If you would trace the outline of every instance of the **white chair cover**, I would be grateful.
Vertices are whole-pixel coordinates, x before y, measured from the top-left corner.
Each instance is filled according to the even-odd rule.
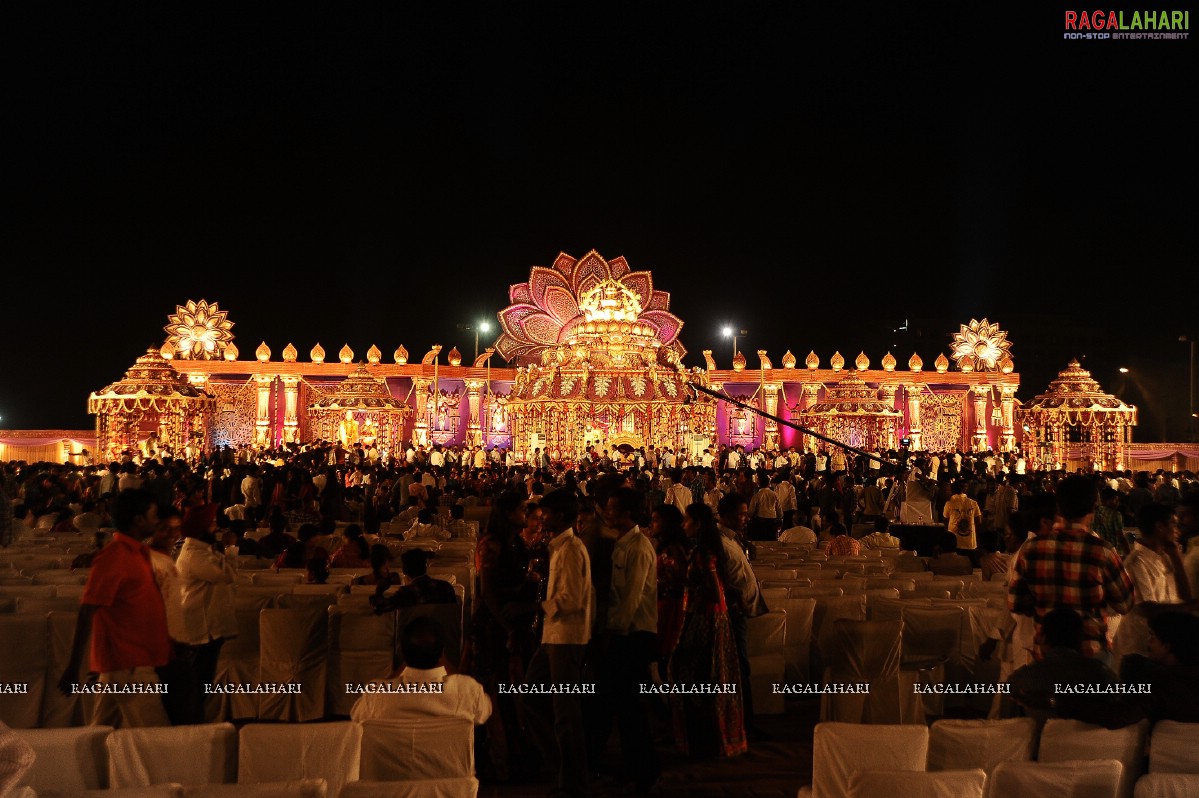
[[[84,585],[56,585],[55,596],[59,598],[72,598],[78,601],[82,596]]]
[[[1003,720],[941,720],[933,723],[930,730],[928,764],[928,771],[956,770],[974,768],[980,769],[990,775],[998,764],[1005,761],[1031,761],[1036,748],[1037,723],[1033,718],[1014,718]]]
[[[249,784],[206,785],[186,787],[182,790],[184,798],[325,798],[329,796],[337,798],[337,793],[331,791],[323,779],[303,779],[271,783]]]
[[[998,764],[987,782],[986,798],[1039,798],[1043,796],[1057,798],[1118,798],[1123,767],[1118,760],[1071,760],[1048,763],[1040,762],[1005,762]]]
[[[928,607],[910,606],[903,609],[904,636],[903,643],[903,670],[917,671],[919,683],[927,685],[942,684],[947,681],[946,675],[951,669],[951,663],[957,663],[960,659],[962,617],[963,611],[955,607]],[[923,699],[926,714],[944,715],[944,696],[940,694],[924,694]]]
[[[785,598],[771,601],[768,597],[768,606],[786,612],[785,640],[783,652],[785,665],[785,680],[796,682],[804,682],[811,680],[810,667],[810,656],[813,616],[816,604],[815,599]]]
[[[821,696],[821,720],[877,724],[923,723],[924,719],[920,697],[910,689],[905,690],[899,678],[901,642],[903,625],[901,621],[859,621],[842,619],[834,622],[835,636],[827,638],[823,650],[824,660],[827,664],[822,681],[826,684],[869,684],[869,693],[826,693]]]
[[[380,615],[346,609],[340,606],[329,608],[329,631],[330,645],[327,714],[334,716],[348,716],[359,694],[347,692],[346,685],[362,684],[374,679],[385,679],[392,673],[396,640],[395,613]]]
[[[33,574],[33,585],[84,585],[87,579],[87,575],[64,570],[50,570],[48,571],[40,571]]]
[[[812,648],[810,653],[811,673],[824,675],[824,664],[821,652],[828,649],[830,642],[825,638],[836,639],[834,623],[838,619],[865,620],[866,597],[862,594],[852,596],[835,596],[815,597],[816,603],[813,614]]]
[[[320,720],[324,714],[326,690],[328,640],[326,608],[323,604],[317,607],[298,609],[263,609],[259,615],[260,653],[258,679],[259,684],[301,684],[300,692],[296,694],[285,693],[263,694],[258,697],[258,718],[264,720],[301,721]]]
[[[1143,770],[1145,745],[1150,722],[1146,720],[1119,729],[1111,730],[1078,721],[1053,718],[1046,721],[1041,733],[1037,759],[1043,763],[1091,759],[1102,760],[1111,759],[1120,762],[1123,768],[1117,795],[1121,798],[1131,798],[1135,781]]]
[[[1162,720],[1153,725],[1149,740],[1149,773],[1176,773],[1199,774],[1199,724]]]
[[[237,734],[232,724],[222,723],[189,726],[116,729],[106,738],[109,760],[109,784],[114,788],[146,786],[171,783],[189,785],[231,783],[237,780]]]
[[[394,782],[362,781],[349,784],[342,790],[340,798],[476,798],[479,784],[474,777]]]
[[[4,585],[0,584],[0,597],[50,598],[53,598],[56,594],[56,585],[34,585],[30,582],[19,585]]]
[[[46,728],[62,728],[82,725],[95,715],[95,707],[99,699],[97,695],[79,695],[65,696],[56,689],[57,682],[68,662],[78,618],[77,609],[72,611],[53,611],[48,614],[49,654],[46,676],[48,688],[43,697],[41,727]],[[85,655],[80,663],[76,681],[81,684],[86,682],[90,666],[89,657]]]
[[[1199,774],[1165,773],[1150,773],[1140,777],[1136,783],[1134,790],[1134,798],[1195,798],[1199,793]]]
[[[857,771],[880,770],[924,771],[927,756],[928,728],[922,725],[873,725],[821,722],[815,727],[813,745],[813,775],[812,792],[813,798],[848,798],[849,780]]]
[[[260,612],[270,606],[272,599],[266,596],[245,596],[240,590],[235,597],[235,613],[239,635],[227,640],[221,648],[214,676],[214,685],[258,685],[260,653]],[[252,694],[238,693],[217,693],[206,698],[206,718],[210,723],[258,717],[258,697]]]
[[[53,790],[45,792],[39,792],[35,798],[184,798],[184,786],[177,784],[167,783],[150,786],[103,790],[65,791]]]
[[[879,798],[883,796],[890,798],[983,798],[987,776],[981,769],[931,772],[879,771],[859,771],[851,775],[848,794],[850,798]]]
[[[114,728],[107,726],[86,726],[66,729],[32,729],[17,731],[18,736],[34,750],[36,757],[33,765],[17,785],[31,787],[40,793],[45,790],[75,791],[106,788],[108,780],[107,750],[104,742]]]
[[[238,784],[265,784],[306,779],[323,781],[332,795],[337,796],[345,783],[358,780],[362,730],[359,724],[351,722],[314,724],[247,724],[239,732]]]
[[[295,585],[303,583],[306,578],[306,571],[298,570],[276,572],[272,571],[268,571],[256,572],[252,574],[253,581],[253,585],[260,586]]]
[[[5,692],[0,693],[0,720],[12,728],[36,728],[40,725],[43,695],[47,684],[47,669],[49,660],[48,621],[46,614],[0,614],[0,683],[25,685],[25,692],[21,694]]]
[[[360,777],[367,781],[396,781],[474,777],[474,726],[470,720],[458,718],[423,718],[416,722],[406,722],[373,720],[362,723]]]

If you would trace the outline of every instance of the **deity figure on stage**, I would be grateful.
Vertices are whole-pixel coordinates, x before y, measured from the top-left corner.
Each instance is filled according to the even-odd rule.
[[[374,444],[378,436],[378,432],[376,424],[372,419],[368,418],[361,427],[360,436],[363,444],[369,447]]]
[[[338,439],[341,444],[348,447],[358,442],[359,438],[359,423],[353,417],[352,411],[347,410],[344,418],[339,424]]]

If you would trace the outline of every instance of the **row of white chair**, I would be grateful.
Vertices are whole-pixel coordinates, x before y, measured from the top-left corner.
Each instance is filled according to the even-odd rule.
[[[1116,731],[1068,720],[1049,720],[1038,738],[1035,720],[1023,718],[998,721],[943,720],[928,727],[920,725],[873,725],[842,723],[818,723],[814,737],[812,787],[799,791],[820,798],[842,798],[885,795],[901,798],[938,795],[973,796],[1068,795],[1080,798],[1130,798],[1134,795],[1197,795],[1199,788],[1199,757],[1194,742],[1199,734],[1199,725],[1160,721],[1150,731],[1148,720]],[[1189,792],[1171,793],[1167,790],[1181,787]],[[1148,750],[1148,774],[1142,775]]]
[[[286,783],[293,791],[284,795],[361,795],[369,793],[345,791],[346,786],[358,782],[432,781],[449,795],[474,797],[478,785],[474,777],[473,724],[467,719],[426,719],[419,722],[380,721],[309,724],[247,724],[238,731],[229,723],[179,727],[125,729],[97,726],[69,729],[23,730],[17,733],[35,750],[35,764],[20,783],[40,795],[77,795],[87,790],[143,789],[157,785],[179,785],[186,788],[221,785],[269,785],[267,795]],[[209,792],[189,792],[185,795],[260,795],[264,793],[227,787]]]

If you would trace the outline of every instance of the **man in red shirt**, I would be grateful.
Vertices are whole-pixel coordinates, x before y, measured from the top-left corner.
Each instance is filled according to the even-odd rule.
[[[65,695],[99,693],[92,724],[128,727],[170,725],[160,694],[162,689],[155,669],[168,664],[170,649],[163,599],[153,574],[149,550],[142,540],[152,534],[157,523],[157,507],[152,495],[140,489],[126,489],[117,496],[113,520],[118,530],[112,542],[96,555],[83,594],[69,663],[59,681],[59,688]],[[100,675],[96,684],[79,685],[75,681],[81,664],[83,648],[91,640],[90,670]]]

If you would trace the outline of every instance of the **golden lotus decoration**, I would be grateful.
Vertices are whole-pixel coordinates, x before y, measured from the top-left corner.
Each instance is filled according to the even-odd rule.
[[[377,364],[381,361],[382,355],[378,347],[372,344],[367,353],[367,361],[372,364]]]
[[[173,359],[175,351],[174,346],[168,341],[163,344],[159,351],[161,356],[165,360],[169,360]]]
[[[393,358],[396,364],[401,365],[407,364],[409,355],[408,351],[402,344],[393,352]]]
[[[346,343],[339,352],[339,360],[345,364],[349,364],[353,362],[354,356],[353,350]]]
[[[293,363],[297,361],[298,355],[298,351],[292,343],[288,343],[285,347],[282,352],[283,361],[287,363]]]
[[[733,358],[733,369],[736,371],[743,371],[746,366],[746,359],[743,353],[738,351]]]
[[[607,261],[593,249],[579,260],[560,252],[552,268],[532,267],[528,282],[511,286],[509,293],[512,304],[498,314],[502,332],[495,346],[502,358],[523,364],[542,363],[549,351],[563,345],[586,349],[586,359],[595,366],[641,366],[657,360],[661,349],[674,349],[680,357],[686,353],[677,339],[684,322],[669,311],[670,294],[655,289],[650,271],[632,272],[622,256]]]
[[[891,352],[888,351],[881,361],[884,371],[890,372],[895,370],[897,363],[896,359]]]
[[[939,354],[934,363],[937,372],[942,374],[947,372],[949,367],[949,361],[943,353]]]
[[[237,361],[240,352],[234,343],[230,343],[225,347],[224,354],[225,361],[232,362]]]
[[[319,342],[310,350],[310,358],[313,363],[323,363],[327,354]]]
[[[863,351],[855,358],[855,368],[859,371],[864,371],[868,369],[870,365],[870,361]]]
[[[232,328],[235,324],[227,319],[227,313],[219,309],[218,303],[209,304],[205,299],[198,302],[190,300],[184,305],[177,305],[175,313],[168,316],[168,323],[164,328],[176,357],[183,359],[213,360],[222,358],[224,348],[233,341]]]
[[[961,325],[959,332],[955,334],[951,347],[951,353],[959,368],[964,371],[986,370],[996,370],[999,364],[1008,354],[1011,344],[1007,339],[1007,331],[1000,330],[998,323],[991,323],[985,318],[980,321],[972,318],[969,323]],[[963,364],[968,364],[970,370],[963,369]]]
[[[782,364],[784,369],[794,369],[798,360],[789,349],[782,358]]]
[[[263,340],[257,348],[255,352],[256,357],[259,362],[266,362],[270,360],[271,354],[270,349]]]
[[[462,356],[458,349],[454,346],[448,354],[447,359],[450,366],[460,366],[462,361]],[[561,362],[564,354],[559,350],[559,355],[560,357],[559,362]]]
[[[830,367],[836,372],[842,370],[845,364],[845,360],[838,350],[836,351],[830,360]]]
[[[820,367],[820,359],[813,350],[809,354],[805,359],[805,365],[810,370],[814,370]]]
[[[1010,356],[1006,356],[999,362],[999,369],[1002,374],[1011,374],[1014,370],[1014,361]]]
[[[908,362],[909,371],[918,372],[922,371],[923,367],[923,361],[917,353],[913,353]]]

